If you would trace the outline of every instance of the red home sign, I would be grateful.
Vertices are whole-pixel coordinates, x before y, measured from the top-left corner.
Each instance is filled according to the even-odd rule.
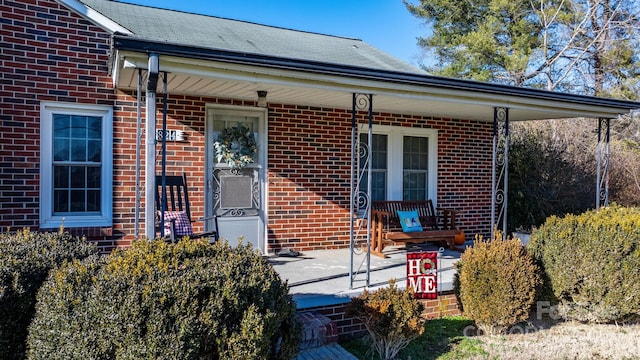
[[[407,252],[407,287],[413,288],[415,298],[424,299],[437,299],[437,252]]]

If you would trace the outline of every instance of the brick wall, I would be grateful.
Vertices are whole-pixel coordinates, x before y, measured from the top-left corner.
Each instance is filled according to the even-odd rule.
[[[493,131],[492,124],[465,120],[433,120],[433,127],[439,129],[438,198],[438,206],[455,208],[461,210],[460,228],[466,232],[468,239],[473,239],[474,234],[482,234],[486,236],[491,232],[490,216],[491,212],[491,195],[492,151]]]
[[[287,247],[304,251],[345,247],[349,245],[349,203],[351,110],[326,109],[303,106],[277,105],[270,104],[269,119],[269,242],[271,249]],[[438,206],[461,209],[459,225],[470,237],[477,233],[486,234],[490,232],[489,218],[491,206],[491,164],[492,124],[474,121],[463,121],[382,113],[374,113],[374,123],[380,125],[438,129]],[[358,121],[366,121],[361,113]]]
[[[342,248],[349,246],[349,219],[351,115],[350,111],[286,105],[270,105],[269,118],[269,238],[270,248],[276,250],[282,246],[302,250]]]
[[[0,83],[0,228],[39,227],[40,101],[51,101],[109,105],[114,107],[113,227],[106,229],[71,229],[79,235],[89,235],[106,251],[116,247],[129,245],[134,235],[135,185],[136,94],[115,90],[108,72],[110,42],[108,34],[55,2],[30,0],[17,2],[4,1],[0,11],[0,69],[2,76]],[[269,201],[269,251],[287,247],[302,250],[339,248],[349,246],[349,198],[351,109],[330,109],[270,103],[268,119],[269,143],[268,193]],[[460,224],[468,234],[489,232],[491,169],[491,124],[476,122],[381,113],[375,113],[375,124],[431,128],[439,130],[438,205],[462,210]],[[193,218],[204,215],[205,104],[256,106],[252,101],[170,95],[168,105],[168,128],[185,131],[187,142],[168,143],[168,174],[188,173]],[[366,114],[359,114],[359,121],[365,122]],[[202,230],[202,224],[197,223],[194,230]],[[162,109],[160,95],[157,109]]]
[[[109,228],[85,228],[69,229],[73,234],[89,236],[105,251],[121,246],[128,246],[133,238],[135,218],[135,182],[136,94],[114,90],[108,70],[110,45],[110,34],[53,1],[4,1],[0,10],[0,45],[2,52],[0,59],[0,71],[2,75],[0,82],[0,226],[3,230],[27,227],[37,229],[39,225],[40,101],[47,101],[108,105],[114,107],[113,132],[113,173],[113,226]],[[169,107],[171,128],[187,130],[191,137],[189,143],[169,145],[169,164],[176,173],[186,172],[191,179],[202,179],[204,158],[204,100],[172,97]],[[195,195],[194,213],[203,214],[203,198]],[[195,194],[202,193],[201,182],[194,181],[190,186]],[[207,99],[207,103],[243,104],[235,101]],[[143,95],[142,117],[145,118]],[[196,225],[195,230],[201,230],[203,225]],[[144,142],[141,155],[144,159]],[[144,198],[140,207],[144,208]]]
[[[268,118],[269,148],[268,187],[269,211],[268,216],[269,252],[283,248],[293,248],[302,251],[348,247],[349,241],[349,206],[351,111],[346,109],[331,109],[271,103],[269,107]],[[491,196],[491,124],[388,114],[374,114],[376,124],[432,128],[439,130],[439,206],[461,209],[460,226],[469,234],[488,233]],[[195,219],[204,215],[205,109],[206,104],[218,104],[242,106],[255,106],[255,102],[212,98],[170,95],[168,101],[167,128],[185,131],[187,142],[168,142],[167,147],[167,174],[179,174],[184,171],[190,180],[190,199]],[[135,114],[133,101],[128,113],[124,113],[114,137],[127,140],[126,153],[120,152],[116,163],[116,177],[119,181],[115,189],[124,188],[124,195],[115,194],[115,203],[122,206],[118,221],[124,233],[133,234],[134,159]],[[194,224],[196,232],[202,229],[202,224]]]
[[[53,1],[22,0],[18,1],[3,1],[0,10],[0,72],[2,76],[0,83],[0,227],[5,228],[37,227],[39,219],[40,101],[51,101],[108,105],[112,106],[116,98],[108,72],[109,35]],[[90,233],[97,234],[110,233],[112,229],[84,229]]]
[[[268,118],[269,143],[268,148],[269,252],[284,248],[293,248],[302,251],[348,247],[349,241],[349,208],[351,111],[346,109],[331,109],[271,103],[269,107]],[[375,113],[376,124],[439,129],[439,206],[461,209],[460,227],[470,234],[490,232],[488,217],[490,213],[491,193],[491,124],[475,122]],[[169,129],[184,130],[187,142],[171,142],[167,144],[167,174],[178,174],[184,171],[190,180],[190,200],[195,218],[204,215],[205,105],[212,104],[255,106],[255,102],[235,100],[169,95],[167,125]],[[133,197],[134,179],[133,129],[117,130],[129,142],[128,153],[119,155],[117,162],[119,185],[127,190],[128,196],[117,197],[116,204],[125,202]],[[133,233],[133,202],[129,202],[124,208],[121,221],[125,233]],[[130,118],[121,120],[122,127],[131,127],[135,122],[135,112],[131,111]],[[201,224],[195,224],[195,231],[201,230]]]

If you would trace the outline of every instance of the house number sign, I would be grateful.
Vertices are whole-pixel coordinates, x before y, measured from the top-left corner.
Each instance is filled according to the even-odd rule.
[[[184,132],[180,130],[166,130],[166,141],[184,141]],[[163,139],[163,130],[156,130],[156,141],[162,141]]]

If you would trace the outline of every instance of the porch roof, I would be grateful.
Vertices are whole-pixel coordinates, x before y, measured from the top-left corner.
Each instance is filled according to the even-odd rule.
[[[168,93],[257,100],[257,90],[268,91],[267,102],[351,109],[351,93],[370,93],[374,95],[374,111],[404,114],[413,114],[448,118],[493,121],[493,107],[509,107],[509,118],[514,121],[576,117],[611,118],[640,108],[640,103],[635,102],[554,92],[440,77],[429,75],[359,40],[297,31],[214,17],[153,8],[110,1],[88,0],[59,0],[113,33],[112,74],[116,88],[133,90],[137,88],[137,68],[146,69],[148,53],[158,53],[160,61],[160,71],[168,72]]]

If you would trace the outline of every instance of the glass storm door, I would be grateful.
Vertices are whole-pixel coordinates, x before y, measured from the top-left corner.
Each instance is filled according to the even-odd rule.
[[[250,243],[260,251],[265,252],[265,200],[266,138],[263,131],[265,124],[265,111],[261,109],[251,108],[212,107],[207,109],[206,140],[207,162],[206,170],[207,182],[206,211],[208,215],[217,214],[220,237],[228,240],[231,245],[237,245],[241,238],[243,243]],[[215,143],[225,139],[232,142],[234,146],[229,146],[230,151],[236,151],[238,146],[245,148],[247,143],[246,137],[236,142],[236,135],[228,135],[235,133],[237,129],[242,129],[246,133],[253,135],[256,143],[255,149],[251,153],[253,161],[241,167],[233,167],[223,160],[218,162]],[[210,220],[207,228],[213,228],[213,224]]]

